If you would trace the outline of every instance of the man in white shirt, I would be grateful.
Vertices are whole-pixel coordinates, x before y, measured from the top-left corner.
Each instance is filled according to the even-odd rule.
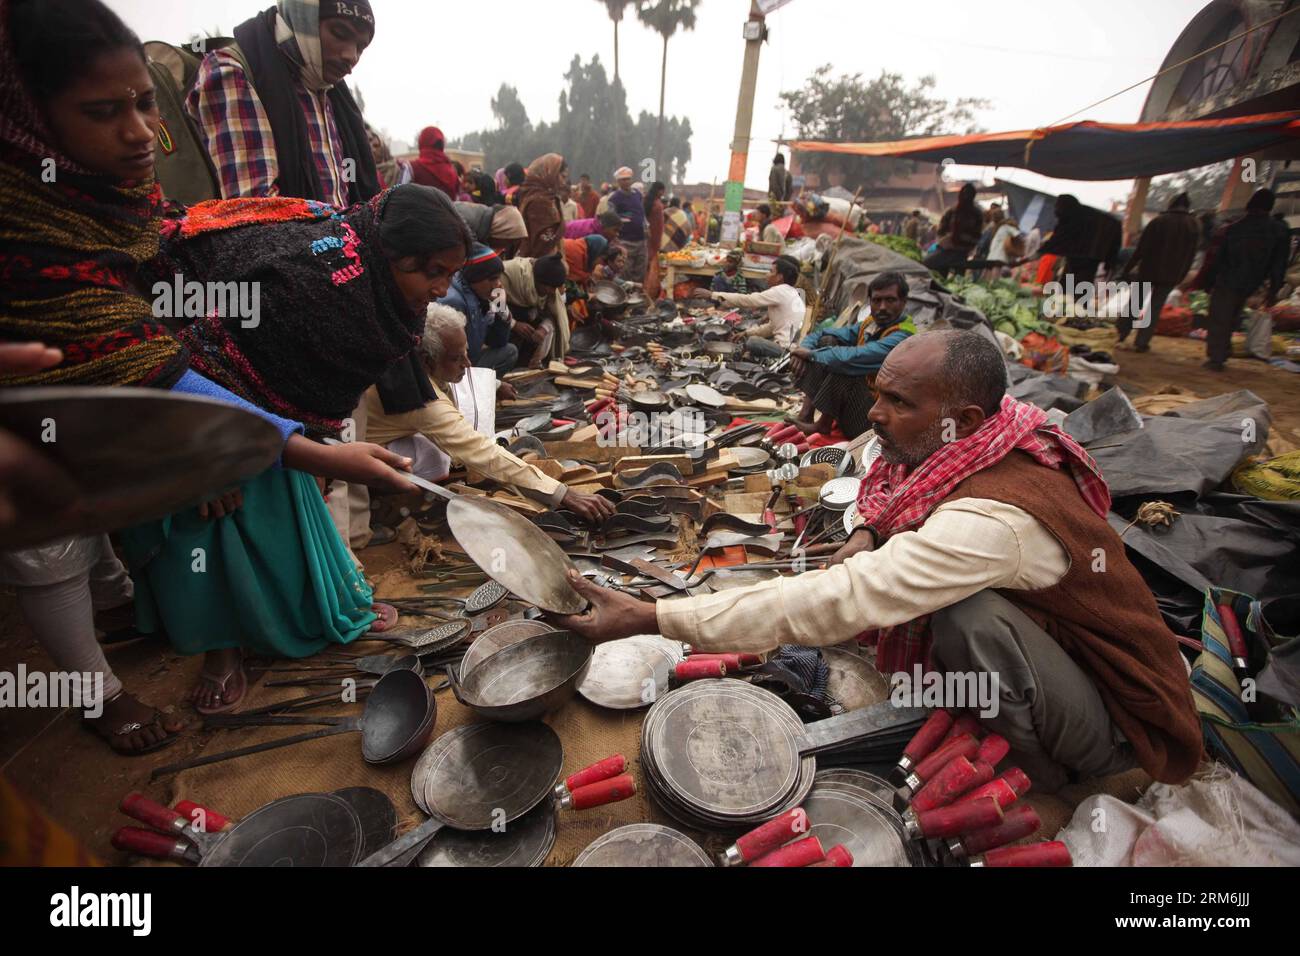
[[[1117,772],[1138,763],[1158,781],[1181,782],[1197,769],[1202,749],[1200,726],[1176,639],[1164,624],[1150,590],[1126,556],[1123,542],[1105,521],[1111,498],[1095,464],[1070,436],[1047,424],[1045,412],[1006,397],[1006,369],[998,347],[973,332],[942,331],[913,336],[893,350],[876,379],[879,396],[870,416],[884,452],[865,480],[857,507],[861,525],[825,569],[698,597],[646,602],[569,577],[591,610],[559,619],[560,625],[598,642],[651,632],[689,644],[697,651],[764,652],[783,644],[826,646],[854,639],[866,630],[878,631],[877,665],[887,675],[923,669],[997,687],[995,713],[981,715],[987,728],[1004,736],[1036,789],[1050,793],[1071,780]]]
[[[761,293],[749,294],[714,292],[711,298],[725,305],[746,308],[767,308],[767,322],[749,331],[744,351],[752,357],[762,359],[775,358],[784,354],[801,328],[805,317],[806,305],[803,293],[797,286],[800,269],[798,261],[791,257],[782,255],[776,259],[767,278],[768,288]]]

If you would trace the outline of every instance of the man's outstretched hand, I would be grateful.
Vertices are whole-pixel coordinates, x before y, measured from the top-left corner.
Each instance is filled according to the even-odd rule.
[[[641,601],[627,594],[598,586],[582,577],[578,572],[570,570],[568,574],[568,581],[575,591],[590,605],[587,611],[576,615],[551,615],[556,625],[598,643],[644,634],[657,634],[658,628],[654,603]]]

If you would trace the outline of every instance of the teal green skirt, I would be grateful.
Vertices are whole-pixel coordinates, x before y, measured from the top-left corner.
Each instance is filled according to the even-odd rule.
[[[300,471],[272,468],[242,485],[243,505],[232,514],[218,519],[203,520],[195,508],[122,532],[123,549],[135,584],[137,627],[146,634],[164,628],[177,652],[186,655],[238,647],[259,655],[292,658],[308,657],[333,644],[347,644],[366,632],[377,616],[371,611],[372,593],[338,534],[314,478]]]

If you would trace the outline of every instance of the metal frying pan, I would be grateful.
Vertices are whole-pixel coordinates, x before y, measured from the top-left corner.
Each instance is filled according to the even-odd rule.
[[[583,611],[586,603],[571,587],[565,574],[575,567],[557,544],[543,531],[527,519],[501,504],[477,498],[455,497],[447,506],[447,520],[454,537],[472,561],[491,577],[526,602],[553,613],[574,614]]]
[[[675,666],[684,659],[682,644],[654,635],[643,635],[602,643],[596,647],[587,673],[577,687],[578,693],[596,705],[617,710],[637,709],[650,706],[667,691]]]
[[[271,726],[326,725],[323,729],[161,767],[154,770],[151,779],[180,771],[343,733],[358,732],[362,733],[362,756],[368,763],[381,764],[400,761],[418,751],[428,740],[436,720],[436,699],[421,676],[410,670],[394,670],[382,677],[369,695],[361,715],[356,717],[256,717],[244,720],[237,715],[216,715],[206,719],[210,726]]]
[[[123,799],[120,808],[123,813],[164,833],[184,838],[199,852],[201,866],[252,866],[345,867],[353,865],[360,857],[363,835],[362,823],[349,802],[333,794],[307,793],[282,798],[258,809],[228,829],[215,833],[194,826],[186,816],[139,793],[132,793]]]
[[[462,683],[453,667],[447,669],[453,692],[461,703],[490,720],[513,722],[533,720],[570,699],[587,672],[593,653],[593,646],[588,640],[568,631],[554,630],[510,645],[485,658],[469,671]]]
[[[420,867],[466,867],[481,868],[536,867],[542,864],[554,845],[556,833],[555,809],[549,801],[545,801],[498,833],[492,830],[469,832],[446,828],[442,829],[415,860]]]
[[[857,710],[889,699],[890,692],[888,680],[865,659],[851,652],[826,646],[822,651],[822,656],[828,667],[829,673],[826,693],[838,703],[844,712]]]
[[[281,453],[284,439],[271,424],[246,410],[215,400],[149,388],[56,387],[0,389],[0,429],[10,431],[60,464],[80,491],[80,505],[74,513],[57,519],[45,510],[20,511],[15,525],[6,530],[6,547],[25,547],[67,535],[105,532],[155,519],[199,503],[269,468]],[[48,441],[51,422],[55,440]]]
[[[692,384],[687,386],[687,393],[692,401],[711,408],[723,408],[726,404],[726,398],[714,388],[701,384]],[[724,343],[710,343],[706,348],[711,350],[715,346],[723,344]],[[727,343],[727,352],[731,351],[732,347]]]
[[[394,805],[386,794],[373,788],[361,786],[333,791],[333,795],[347,801],[356,813],[361,824],[363,838],[358,860],[392,841],[395,836],[397,821]]]
[[[514,620],[502,623],[486,630],[470,645],[459,666],[459,675],[462,682],[472,669],[485,658],[509,646],[556,629],[545,622],[536,620]]]
[[[539,722],[504,724],[487,722],[459,726],[442,735],[427,748],[413,768],[411,782],[414,799],[430,818],[389,845],[361,861],[358,866],[386,866],[426,845],[444,826],[464,831],[482,831],[515,821],[544,801],[550,794],[563,768],[563,747],[553,729]]]
[[[638,823],[617,828],[600,836],[581,852],[570,866],[577,867],[635,867],[639,868],[692,867],[713,867],[713,862],[696,843],[684,834],[671,828],[649,823]]]
[[[815,782],[813,789],[803,804],[809,823],[807,836],[817,836],[826,847],[842,844],[851,852],[854,867],[906,867],[914,865],[913,849],[904,834],[895,814],[881,808],[847,788]]]

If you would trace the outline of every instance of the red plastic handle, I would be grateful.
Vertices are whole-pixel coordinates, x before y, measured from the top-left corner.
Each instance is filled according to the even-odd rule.
[[[174,837],[136,827],[121,827],[112,835],[111,842],[116,849],[142,856],[164,860],[180,860],[186,857],[186,844]]]
[[[945,709],[937,709],[927,719],[904,749],[904,755],[914,763],[923,759],[931,753],[946,736],[954,721],[952,714]]]
[[[838,867],[853,867],[853,857],[851,853],[843,844],[834,847],[827,851],[825,860],[819,863],[811,864],[815,866]]]
[[[964,713],[956,718],[953,724],[940,744],[942,747],[954,738],[966,734],[970,734],[978,738],[982,733],[982,728],[977,717],[969,713]]]
[[[768,822],[739,838],[734,846],[743,860],[747,862],[753,861],[778,848],[809,830],[809,823],[805,811],[801,808],[795,808]]]
[[[162,831],[178,833],[186,829],[188,822],[183,815],[172,809],[156,802],[137,792],[131,792],[124,797],[119,808],[122,813],[136,820]]]
[[[626,770],[627,762],[625,755],[618,754],[606,758],[583,769],[566,778],[565,785],[571,791],[623,774]]]
[[[689,661],[718,662],[724,663],[728,670],[738,670],[743,667],[761,664],[761,659],[758,655],[750,654],[730,653],[726,654],[705,654],[691,655],[688,659]]]
[[[1010,745],[1001,735],[991,733],[982,740],[975,759],[987,763],[993,768],[1009,753]]]
[[[1230,652],[1233,657],[1248,661],[1249,654],[1245,640],[1233,608],[1230,604],[1225,603],[1217,605],[1218,612],[1229,647]]]
[[[960,755],[969,759],[975,756],[979,748],[978,742],[972,734],[963,734],[949,740],[918,764],[913,773],[923,781],[929,780],[945,766]]]
[[[996,779],[960,797],[958,803],[991,795],[1005,809],[1030,790],[1031,783],[1026,774],[1018,767],[1011,767]]]
[[[231,825],[232,821],[227,817],[212,809],[188,800],[181,800],[176,803],[174,809],[186,818],[187,823],[199,832],[215,833],[223,831]]]
[[[1041,820],[1032,806],[1026,803],[1014,807],[1007,811],[1001,824],[970,833],[961,842],[968,855],[973,856],[1027,837],[1035,833],[1041,825]]]
[[[636,792],[635,779],[629,774],[624,774],[613,778],[600,781],[571,791],[571,810],[583,810],[621,801],[632,797]]]
[[[748,865],[752,867],[770,867],[793,868],[803,867],[824,861],[826,856],[819,839],[812,835],[766,854]]]
[[[727,670],[726,664],[721,661],[699,661],[688,659],[676,665],[675,675],[678,680],[685,681],[709,678],[721,678],[726,676]]]
[[[958,836],[1001,823],[1003,819],[1003,810],[993,798],[982,798],[978,800],[953,805],[917,814],[917,824],[922,836],[928,839],[941,839]]]
[[[927,783],[911,802],[912,808],[919,813],[951,804],[961,795],[992,780],[994,769],[982,761],[972,763],[968,758],[958,757],[947,765]]]
[[[1050,841],[1024,846],[1005,847],[989,851],[983,858],[984,865],[988,867],[1072,867],[1072,859],[1067,846],[1061,841]]]

